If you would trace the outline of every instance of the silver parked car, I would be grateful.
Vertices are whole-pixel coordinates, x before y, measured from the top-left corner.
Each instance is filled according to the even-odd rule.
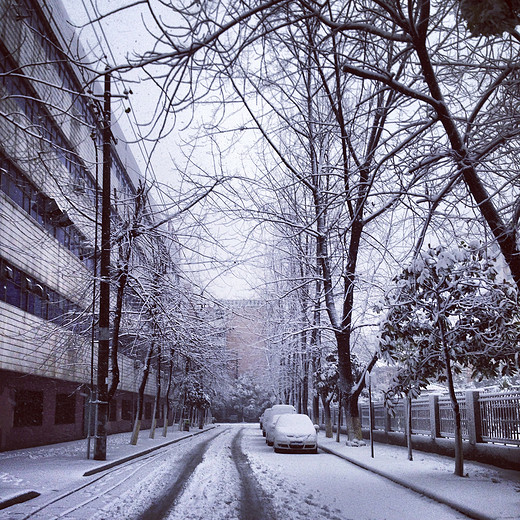
[[[315,426],[307,415],[303,414],[291,414],[289,415],[278,415],[273,431],[273,444],[275,452],[295,450],[293,451],[307,451],[314,453],[318,453],[317,431],[319,427]]]

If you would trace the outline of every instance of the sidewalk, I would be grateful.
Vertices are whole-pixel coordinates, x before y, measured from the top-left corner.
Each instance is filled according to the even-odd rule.
[[[82,440],[6,452],[0,453],[0,518],[2,518],[2,510],[12,505],[26,501],[44,494],[58,494],[73,487],[75,483],[82,484],[85,476],[90,476],[160,448],[215,427],[210,425],[203,430],[193,427],[187,432],[177,430],[176,424],[174,430],[170,427],[166,437],[162,437],[162,428],[156,428],[154,440],[149,438],[149,430],[142,430],[139,435],[138,444],[134,446],[129,444],[131,432],[110,435],[107,439],[107,461],[97,461],[87,458],[87,439]],[[91,456],[93,451],[93,441],[92,439]]]
[[[345,445],[346,437],[342,435],[340,444],[333,439],[326,439],[323,432],[319,433],[319,445],[322,450],[331,453],[435,500],[446,504],[471,518],[479,520],[489,520],[494,519],[507,520],[520,519],[520,472],[502,469],[492,466],[465,460],[464,469],[465,477],[454,476],[454,460],[448,457],[417,451],[413,452],[413,461],[407,461],[407,448],[403,447],[375,443],[374,448],[374,458],[371,457],[371,449],[367,440],[367,446],[349,447]]]
[[[319,433],[319,444],[321,449],[334,454],[438,501],[447,504],[470,517],[479,520],[520,520],[520,472],[502,469],[469,461],[465,461],[465,472],[469,476],[461,478],[453,475],[454,463],[452,459],[433,454],[414,451],[414,461],[408,461],[406,448],[375,443],[373,459],[369,445],[357,448],[347,447],[343,435],[340,443],[324,437],[324,432]],[[8,452],[0,453],[0,518],[5,518],[5,507],[41,495],[58,494],[84,482],[84,476],[94,474],[127,460],[204,431],[193,428],[191,432],[174,431],[170,429],[167,437],[162,437],[162,429],[156,430],[155,439],[149,439],[149,430],[141,431],[137,447],[129,445],[130,433],[110,435],[107,442],[107,461],[96,461],[86,458],[87,441],[83,440]]]

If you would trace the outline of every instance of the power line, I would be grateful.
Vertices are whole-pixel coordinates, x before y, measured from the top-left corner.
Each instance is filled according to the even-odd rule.
[[[95,5],[93,0],[89,0],[90,6],[92,10],[93,16],[90,11],[84,0],[82,0],[82,5],[88,20],[88,24],[92,30],[100,49],[106,49],[114,65],[117,61],[102,23],[100,14]],[[137,120],[135,111],[132,104],[132,100],[128,96],[127,100],[131,109],[129,113],[125,113],[130,120],[130,128],[145,164],[145,170],[144,175],[150,175],[152,183],[157,186],[158,182],[150,154],[147,149],[145,141],[136,131],[136,127],[139,127],[139,123]],[[160,203],[166,208],[166,203],[164,199],[163,194],[158,188],[156,192],[160,198]],[[119,95],[126,95],[121,93],[119,83],[114,85]],[[125,92],[130,90],[125,87],[124,79],[120,78],[120,80]],[[97,25],[102,36],[101,38],[95,25]]]

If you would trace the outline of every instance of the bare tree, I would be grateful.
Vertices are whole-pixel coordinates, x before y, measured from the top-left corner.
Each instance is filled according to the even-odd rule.
[[[351,436],[361,436],[355,403],[365,379],[355,381],[351,364],[352,334],[357,309],[355,294],[361,283],[360,266],[368,242],[385,242],[384,236],[392,236],[392,218],[382,218],[406,195],[407,211],[425,217],[422,233],[414,237],[418,252],[439,215],[461,216],[465,223],[485,223],[501,251],[516,283],[520,288],[520,253],[517,242],[518,194],[516,177],[511,178],[512,165],[517,163],[518,114],[513,106],[501,102],[517,94],[517,42],[507,35],[483,42],[468,39],[452,8],[458,3],[417,0],[413,2],[359,0],[354,3],[275,0],[230,6],[225,2],[200,2],[194,7],[181,6],[171,9],[177,23],[168,26],[149,3],[145,4],[160,35],[156,46],[148,52],[113,69],[120,71],[141,67],[151,76],[160,69],[165,122],[173,108],[194,107],[196,100],[217,92],[225,110],[230,90],[249,111],[251,124],[268,144],[277,167],[284,170],[307,191],[313,214],[304,227],[284,217],[283,222],[294,229],[310,233],[316,241],[325,306],[338,346],[340,385]],[[388,233],[379,228],[376,239],[375,229],[385,223]],[[283,143],[289,129],[295,133]],[[393,242],[386,250],[400,248]]]

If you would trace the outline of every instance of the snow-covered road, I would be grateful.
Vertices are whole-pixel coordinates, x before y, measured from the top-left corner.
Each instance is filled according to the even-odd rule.
[[[339,520],[427,520],[432,519],[441,520],[462,519],[467,517],[445,506],[425,498],[385,479],[357,467],[335,456],[320,452],[316,455],[306,454],[275,454],[273,449],[266,446],[260,430],[248,428],[244,432],[243,446],[255,474],[274,507],[278,519],[292,520],[308,518]]]
[[[329,454],[277,454],[267,445],[257,425],[224,425],[122,466],[99,479],[92,479],[88,485],[40,511],[30,510],[30,503],[26,504],[25,514],[16,515],[12,519],[38,519],[65,518],[77,520],[129,519],[134,520],[186,519],[223,520],[237,519],[274,520],[324,519],[381,520],[447,520],[468,518],[445,506],[430,500]]]

